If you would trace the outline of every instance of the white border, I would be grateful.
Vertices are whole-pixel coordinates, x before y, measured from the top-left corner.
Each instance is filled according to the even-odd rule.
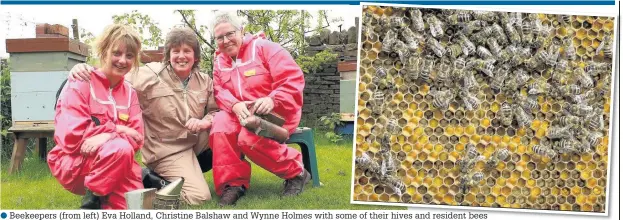
[[[475,210],[488,211],[516,212],[531,213],[559,214],[585,216],[609,216],[610,195],[611,189],[610,184],[613,174],[612,161],[619,158],[612,154],[615,140],[614,135],[615,121],[614,114],[619,100],[615,100],[616,94],[615,85],[617,83],[615,75],[616,73],[615,64],[617,55],[618,37],[618,31],[615,31],[613,49],[615,52],[612,63],[610,109],[610,115],[608,163],[608,170],[606,190],[606,200],[604,213],[592,212],[564,211],[543,210],[535,209],[507,208],[476,207],[468,206],[440,205],[436,205],[405,203],[374,202],[354,201],[355,172],[356,142],[358,125],[357,124],[359,111],[359,86],[361,62],[361,51],[362,15],[359,20],[357,76],[356,91],[356,99],[355,114],[353,146],[353,163],[351,175],[351,187],[350,198],[351,204],[397,206],[428,208],[445,209]],[[618,30],[618,15],[608,11],[596,12],[556,10],[548,10],[536,9],[538,12],[533,11],[529,12],[521,5],[522,9],[512,8],[513,6],[478,6],[443,6],[394,4],[386,3],[381,3],[361,2],[361,11],[363,14],[363,6],[378,6],[403,7],[435,8],[438,9],[460,9],[490,11],[501,11],[514,12],[581,15],[592,16],[603,16],[614,17],[614,30]],[[614,210],[617,210],[621,207],[615,207]],[[615,5],[619,6],[618,0]],[[539,6],[529,6],[533,8]]]

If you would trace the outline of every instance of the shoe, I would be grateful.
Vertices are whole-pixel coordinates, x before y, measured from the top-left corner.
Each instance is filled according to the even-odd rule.
[[[146,188],[155,188],[159,190],[169,184],[170,182],[166,180],[156,173],[148,168],[144,167],[143,169],[142,167],[142,181],[145,189]]]
[[[282,195],[283,196],[292,196],[297,195],[303,192],[304,187],[311,179],[311,175],[308,171],[304,169],[302,173],[299,175],[293,178],[284,181],[284,187]]]
[[[80,209],[101,209],[101,197],[99,196],[95,196],[95,195],[91,190],[87,189],[86,188],[86,192],[82,200],[82,205],[81,203]]]
[[[227,186],[226,187],[223,192],[219,201],[219,204],[221,207],[226,206],[231,206],[235,205],[235,204],[239,198],[245,195],[245,188],[242,186],[235,187]]]
[[[197,160],[203,173],[205,173],[211,170],[212,168],[212,163],[213,153],[211,149],[208,149],[197,155]]]

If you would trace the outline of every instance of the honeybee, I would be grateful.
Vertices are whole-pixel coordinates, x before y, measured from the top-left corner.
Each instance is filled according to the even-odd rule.
[[[472,18],[470,14],[466,13],[460,13],[456,14],[452,14],[446,17],[446,21],[451,25],[458,25],[456,24],[467,22],[472,20]]]
[[[499,93],[504,85],[504,82],[507,78],[508,72],[508,68],[504,67],[502,68],[498,68],[495,75],[491,81],[490,86],[495,93]]]
[[[505,30],[509,39],[511,43],[517,45],[521,43],[521,38],[519,34],[513,25],[509,23],[506,23],[505,26]]]
[[[577,95],[581,93],[581,89],[578,85],[572,84],[571,85],[567,85],[559,86],[558,89],[562,95],[566,96]]]
[[[461,175],[459,185],[460,193],[465,194],[467,194],[469,191],[471,187],[471,186],[475,184],[473,180],[467,175]]]
[[[532,112],[532,110],[539,109],[539,105],[536,99],[528,97],[521,95],[516,95],[515,97],[517,100],[519,105],[527,112]]]
[[[487,41],[487,46],[489,47],[489,51],[491,52],[491,54],[498,58],[502,49],[495,38],[489,38]]]
[[[573,72],[574,74],[577,78],[580,83],[581,86],[585,88],[589,88],[594,87],[594,83],[592,78],[581,68],[577,67],[579,68],[575,68]]]
[[[580,122],[580,118],[576,116],[570,115],[564,115],[555,119],[555,123],[561,126],[577,126]]]
[[[446,51],[445,49],[436,39],[432,38],[428,38],[426,44],[427,42],[427,45],[434,54],[438,57],[443,57]]]
[[[499,44],[504,45],[508,44],[508,40],[505,33],[503,28],[496,23],[495,23],[491,26],[492,28],[493,34],[495,34],[495,38],[498,42]]]
[[[557,63],[559,56],[559,50],[560,46],[553,44],[551,45],[550,45],[548,53],[549,53],[549,55],[545,61],[545,63],[549,66],[555,67],[557,64]]]
[[[432,57],[426,57],[423,61],[423,67],[420,73],[420,78],[425,81],[428,81],[430,78],[430,74],[433,70],[434,65],[434,61]]]
[[[466,67],[466,63],[464,59],[462,58],[456,58],[458,59],[454,60],[454,68],[457,69],[464,69]]]
[[[567,69],[568,65],[568,61],[566,60],[560,60],[556,63],[555,70],[561,72],[565,72]]]
[[[381,172],[381,168],[379,164],[371,158],[365,153],[363,153],[360,157],[356,157],[355,162],[357,166],[363,170],[367,170],[375,174],[380,174]]]
[[[493,77],[494,65],[493,65],[496,61],[492,59],[487,60],[477,59],[472,59],[467,62],[466,67],[469,69],[474,69],[482,72],[488,76]],[[482,48],[479,45],[479,49]]]
[[[497,19],[496,13],[495,12],[485,11],[472,11],[472,16],[473,14],[474,19],[479,20],[490,22],[496,21],[494,20]]]
[[[463,51],[463,49],[460,44],[453,44],[447,47],[447,52],[450,57],[455,59],[456,58],[460,56]]]
[[[605,125],[605,123],[602,114],[599,114],[601,113],[596,111],[586,118],[586,122],[585,123],[587,128],[594,130],[600,131],[604,129]]]
[[[437,73],[436,80],[440,82],[445,82],[449,80],[451,75],[451,71],[452,69],[451,64],[449,61],[445,60],[446,61],[442,61],[439,65]]]
[[[489,170],[495,168],[500,161],[504,161],[505,160],[510,156],[510,152],[507,149],[503,148],[504,149],[499,149],[495,151],[486,163],[485,165],[485,169]]]
[[[474,31],[479,31],[484,27],[488,25],[486,22],[478,20],[472,20],[472,21],[461,23],[458,24],[459,33],[471,35]]]
[[[523,68],[519,68],[514,71],[516,80],[518,85],[518,86],[522,86],[526,84],[529,81],[530,77],[527,73]]]
[[[401,63],[405,64],[408,62],[408,58],[412,56],[411,55],[407,48],[407,45],[403,42],[399,40],[396,40],[393,47],[394,51],[398,53],[399,58],[401,62]]]
[[[380,177],[380,181],[385,185],[391,187],[394,191],[394,192],[400,196],[403,194],[406,189],[406,187],[404,183],[398,178],[393,176],[387,175],[385,175]]]
[[[553,126],[549,128],[547,132],[547,137],[551,139],[566,138],[571,136],[570,132],[569,134],[569,128],[570,130],[571,126],[563,127]]]
[[[446,109],[448,109],[450,103],[456,95],[450,90],[445,90],[447,91],[437,91],[431,92],[434,98],[432,103],[433,107],[445,110]]]
[[[390,17],[390,24],[391,28],[396,29],[402,29],[405,22],[403,21],[403,17],[400,15],[394,15]]]
[[[444,34],[444,32],[441,21],[435,16],[431,14],[430,14],[426,16],[426,21],[429,26],[430,31],[432,36],[435,38],[437,38]]]
[[[382,42],[382,48],[381,46],[382,51],[391,52],[394,45],[397,39],[397,34],[391,29],[387,31],[384,38]]]
[[[415,56],[411,56],[409,59],[408,64],[406,69],[407,71],[407,76],[412,79],[414,80],[418,78],[421,70],[421,66],[423,63],[422,59],[419,57]]]
[[[515,117],[520,127],[529,126],[532,122],[534,118],[533,117],[531,114],[527,113],[522,109],[524,108],[519,107],[515,106],[517,107],[514,107],[514,111]]]
[[[573,41],[571,37],[567,38],[566,41],[565,45],[566,45],[564,52],[565,56],[565,58],[569,60],[574,61],[576,57],[576,51],[574,46],[573,45]]]
[[[458,37],[461,43],[461,46],[465,55],[465,56],[469,56],[469,54],[473,54],[475,52],[476,48],[476,47],[473,42],[470,41],[466,36],[459,32]]]
[[[381,170],[381,175],[393,175],[397,168],[396,169],[396,164],[394,163],[394,159],[392,158],[391,153],[390,151],[383,153],[383,160],[381,161],[381,165],[380,172]]]
[[[571,105],[567,105],[567,111],[575,115],[580,116],[586,116],[592,113],[593,112],[593,108],[590,106],[583,104],[569,104]]]
[[[562,154],[578,152],[578,147],[576,142],[575,139],[561,139],[561,140],[554,142],[554,148],[557,152]]]
[[[472,176],[472,180],[476,183],[477,183],[484,179],[484,174],[481,172],[475,172]]]
[[[557,15],[557,18],[558,22],[566,24],[570,24],[571,22],[571,16],[569,15]]]
[[[424,42],[425,40],[423,39],[425,39],[421,34],[417,34],[413,32],[410,28],[404,28],[402,32],[402,35],[408,43],[407,45],[408,45],[409,50],[414,51],[418,49],[420,42]]]
[[[466,158],[469,160],[477,158],[479,155],[479,153],[476,148],[472,143],[468,143],[466,147]]]
[[[381,79],[386,77],[387,76],[387,72],[385,68],[380,66],[381,67],[374,68],[376,69],[375,74],[376,72],[376,77],[381,78]]]
[[[527,85],[528,89],[528,94],[533,95],[541,94],[543,93],[547,93],[551,87],[547,82],[543,81],[536,81]]]
[[[424,21],[423,20],[421,11],[418,9],[414,8],[408,11],[411,17],[412,26],[416,31],[420,32],[424,31],[425,27]]]
[[[605,43],[603,49],[604,55],[608,57],[613,57],[612,49],[613,49],[612,43],[610,35],[610,33],[607,33],[603,40]]]
[[[475,78],[473,71],[464,71],[463,73],[462,80],[462,84],[463,88],[469,90],[474,88],[478,86],[478,83]]]
[[[372,108],[372,112],[376,114],[381,114],[384,108],[384,106],[385,96],[383,91],[375,91],[373,94],[373,98],[371,102]]]
[[[552,149],[544,146],[542,145],[534,145],[532,149],[535,154],[537,154],[541,156],[545,156],[550,158],[554,158],[556,156],[556,152]]]
[[[590,145],[591,148],[594,148],[598,146],[601,142],[603,138],[603,136],[601,132],[600,132],[592,131],[594,132],[589,132],[587,136],[586,135],[586,139]]]
[[[470,111],[477,109],[480,105],[480,101],[478,98],[471,94],[465,89],[464,89],[459,93],[464,103],[466,109]]]
[[[501,123],[505,126],[510,126],[512,122],[513,116],[513,114],[511,106],[507,103],[503,103],[500,109],[500,113],[499,115],[501,119]]]

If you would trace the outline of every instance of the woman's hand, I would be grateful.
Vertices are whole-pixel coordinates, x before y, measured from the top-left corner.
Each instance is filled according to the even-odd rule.
[[[234,106],[232,108],[232,112],[234,112],[237,116],[240,121],[244,120],[245,119],[250,116],[251,116],[251,112],[249,110],[247,106],[253,103],[252,101],[244,101],[234,104]]]
[[[139,141],[143,140],[143,136],[137,131],[136,130],[126,126],[122,125],[116,125],[116,131],[119,133],[123,133],[129,136],[135,140],[137,142],[141,142]]]
[[[210,128],[212,124],[211,118],[201,119],[192,118],[188,120],[185,125],[187,129],[194,133],[198,133],[202,131],[204,131]]]
[[[103,133],[91,137],[86,139],[82,144],[81,147],[81,153],[84,155],[93,155],[99,148],[102,145],[112,137],[112,134],[108,133]]]
[[[251,113],[254,114],[256,113],[262,115],[270,113],[273,110],[274,106],[274,102],[272,98],[270,97],[264,97],[256,100]]]
[[[83,63],[82,64],[78,64],[73,67],[70,71],[68,78],[83,81],[87,81],[87,83],[90,79],[90,74],[94,69],[93,67],[87,64]]]

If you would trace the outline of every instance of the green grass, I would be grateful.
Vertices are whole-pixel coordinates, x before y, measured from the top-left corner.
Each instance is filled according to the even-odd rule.
[[[325,139],[321,131],[315,136],[320,176],[323,186],[315,189],[311,183],[307,185],[304,192],[299,196],[280,199],[283,180],[255,165],[252,168],[251,187],[235,207],[230,207],[226,209],[405,209],[400,207],[357,205],[350,204],[350,198],[352,162],[352,141],[348,140],[338,144],[334,144]],[[0,181],[0,209],[75,209],[79,206],[81,197],[64,190],[51,174],[46,163],[33,156],[29,155],[24,162],[20,172],[12,175],[7,175],[8,163],[5,159],[2,163]],[[213,199],[200,206],[184,207],[191,209],[220,209],[217,204],[218,200],[214,191],[212,176],[212,171],[204,174],[212,191]]]

